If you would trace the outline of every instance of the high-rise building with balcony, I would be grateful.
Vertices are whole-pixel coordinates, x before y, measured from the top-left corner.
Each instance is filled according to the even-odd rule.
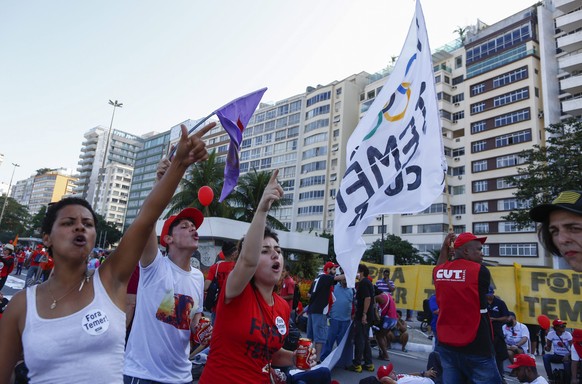
[[[517,262],[527,265],[551,265],[552,261],[546,257],[536,235],[534,225],[523,228],[503,218],[513,210],[525,206],[526,202],[517,200],[513,195],[515,188],[506,181],[505,177],[517,175],[517,168],[524,164],[519,152],[545,143],[545,125],[550,124],[549,116],[556,115],[558,98],[542,97],[556,91],[551,80],[551,72],[555,67],[555,53],[540,49],[540,45],[548,45],[553,38],[553,30],[549,33],[546,26],[551,23],[551,13],[545,6],[536,6],[524,10],[490,26],[482,24],[469,28],[466,38],[438,49],[433,53],[434,72],[448,171],[446,186],[448,194],[444,194],[428,208],[421,213],[379,217],[376,225],[368,228],[366,237],[368,244],[377,239],[379,234],[394,233],[409,241],[423,253],[441,249],[443,235],[451,225],[456,233],[467,231],[489,237],[483,251],[487,257],[502,264]],[[371,103],[377,88],[387,80],[383,79],[366,87],[361,99],[362,110]]]
[[[305,93],[290,97],[272,104],[261,103],[244,132],[240,155],[240,163],[241,175],[254,170],[261,171],[271,171],[279,168],[279,179],[290,203],[273,213],[291,231],[318,232],[331,232],[333,228],[333,212],[335,205],[335,194],[345,167],[344,143],[349,137],[359,120],[358,99],[360,94],[369,80],[369,74],[363,72],[332,83],[315,87],[308,87]],[[230,138],[222,128],[216,127],[206,136],[209,150],[217,149],[218,161],[225,162]]]
[[[559,95],[561,107],[561,118],[576,117],[580,119],[582,115],[582,2],[579,0],[553,0],[555,8],[554,12],[556,57],[558,64]]]
[[[114,224],[121,230],[124,222],[136,153],[143,147],[143,138],[115,129],[111,132],[106,128],[98,126],[85,133],[78,164],[78,180],[75,195],[85,199],[91,203],[96,212],[100,214],[109,222]]]

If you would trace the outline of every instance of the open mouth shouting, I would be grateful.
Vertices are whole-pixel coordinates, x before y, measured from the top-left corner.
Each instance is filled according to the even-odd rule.
[[[281,271],[281,263],[278,261],[277,261],[273,263],[272,267],[273,271],[277,273]]]
[[[87,240],[85,235],[78,235],[74,238],[73,242],[75,245],[81,247],[86,245],[87,244]]]

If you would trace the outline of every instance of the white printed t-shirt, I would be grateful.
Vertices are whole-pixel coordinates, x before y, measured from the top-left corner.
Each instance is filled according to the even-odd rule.
[[[203,311],[204,276],[198,269],[192,268],[188,272],[182,269],[158,252],[154,262],[145,268],[140,265],[140,272],[136,302],[136,308],[132,328],[126,349],[124,375],[161,382],[188,383],[192,381],[191,364],[188,359],[190,350],[190,323],[193,316]]]
[[[571,333],[566,331],[561,334],[563,335],[558,336],[555,331],[550,331],[546,337],[546,340],[552,341],[552,346],[554,353],[558,355],[565,356],[569,354],[571,348],[569,343],[572,339]],[[564,345],[568,343],[568,346]]]

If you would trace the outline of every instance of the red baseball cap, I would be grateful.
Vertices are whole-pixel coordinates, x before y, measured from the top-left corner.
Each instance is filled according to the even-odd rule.
[[[336,268],[340,265],[334,263],[330,261],[328,262],[326,262],[323,269],[324,273],[327,273],[328,270],[332,268]]]
[[[160,238],[160,243],[163,247],[167,247],[167,244],[164,239],[166,235],[168,235],[170,227],[174,221],[178,220],[187,219],[193,222],[197,229],[199,229],[204,219],[202,212],[195,208],[186,208],[176,215],[170,216],[164,223]]]
[[[514,361],[513,364],[509,365],[508,368],[513,369],[515,369],[523,366],[530,367],[536,367],[536,362],[534,358],[528,354],[519,354],[514,357]]]
[[[565,324],[567,323],[559,319],[555,319],[554,321],[553,319],[552,326],[555,327],[563,325],[567,325]]]
[[[393,369],[394,368],[392,363],[387,364],[389,365],[384,365],[379,367],[377,373],[378,380],[379,379],[389,376]]]
[[[469,242],[477,240],[478,241],[482,244],[486,241],[487,237],[483,237],[479,238],[477,237],[473,234],[469,232],[464,232],[466,233],[462,233],[457,236],[454,242],[454,248],[458,248]]]

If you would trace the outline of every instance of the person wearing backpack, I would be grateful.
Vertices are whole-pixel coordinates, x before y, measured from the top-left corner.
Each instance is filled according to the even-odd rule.
[[[219,261],[211,266],[208,271],[204,284],[205,296],[204,307],[209,311],[211,311],[211,324],[213,324],[216,316],[216,302],[221,289],[223,288],[227,277],[234,267],[239,253],[239,251],[235,243],[228,241],[224,241],[222,247],[221,252],[224,257],[224,261]]]

